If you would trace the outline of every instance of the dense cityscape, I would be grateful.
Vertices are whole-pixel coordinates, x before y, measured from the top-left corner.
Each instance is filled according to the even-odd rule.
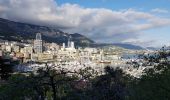
[[[35,38],[36,39],[32,41],[32,44],[21,43],[17,42],[13,42],[9,41],[1,42],[1,47],[0,56],[3,58],[16,60],[20,62],[20,64],[15,66],[14,70],[15,69],[18,71],[24,72],[31,71],[36,71],[39,69],[35,66],[40,66],[35,62],[39,62],[43,64],[40,65],[43,66],[46,64],[53,64],[61,68],[63,68],[68,70],[73,71],[88,67],[91,67],[101,74],[105,71],[102,69],[107,66],[120,67],[125,71],[137,77],[141,75],[143,69],[132,69],[129,65],[128,68],[126,62],[135,61],[139,61],[137,54],[143,54],[143,53],[147,54],[155,51],[147,50],[132,50],[124,49],[120,47],[110,46],[111,47],[95,48],[89,48],[91,47],[81,48],[82,47],[75,48],[74,42],[69,39],[68,38],[68,43],[63,43],[63,45],[61,46],[55,43],[44,43],[41,36],[41,33],[37,33]]]

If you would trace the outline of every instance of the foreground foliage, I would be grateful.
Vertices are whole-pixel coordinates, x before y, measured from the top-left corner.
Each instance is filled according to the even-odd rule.
[[[147,70],[145,70],[144,75],[139,79],[134,80],[133,84],[131,84],[133,92],[130,94],[132,94],[130,99],[133,100],[170,100],[170,65],[170,61],[169,56],[170,58],[170,53],[169,49],[167,49],[163,47],[162,49],[153,55],[148,55],[143,56],[145,61],[145,65],[148,66],[154,66],[154,68],[151,68]]]

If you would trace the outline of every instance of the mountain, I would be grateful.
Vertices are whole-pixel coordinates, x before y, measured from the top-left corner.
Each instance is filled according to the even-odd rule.
[[[162,48],[154,47],[145,47],[149,50],[155,50],[153,51],[157,50],[160,50]]]
[[[131,44],[121,43],[115,43],[112,45],[117,46],[127,49],[138,50],[144,50],[144,48],[143,47]]]
[[[67,43],[69,37],[70,39],[70,36],[72,40],[78,45],[83,45],[89,43],[93,43],[95,42],[86,37],[82,35],[77,33],[73,34],[69,34],[62,31],[56,28],[49,27],[43,26],[35,25],[24,23],[16,22],[5,19],[0,18],[0,39],[11,40],[15,41],[26,40],[30,40],[35,39],[35,34],[39,32],[42,33],[43,40],[47,42],[53,42],[58,43],[60,44],[64,42]]]
[[[134,50],[144,50],[144,48],[143,47],[131,44],[121,43],[102,43],[96,44],[98,43],[94,43],[89,46],[95,47],[99,47],[112,46],[122,47],[122,48]]]

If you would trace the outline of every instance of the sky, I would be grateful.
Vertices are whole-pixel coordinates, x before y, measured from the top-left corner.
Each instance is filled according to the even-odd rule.
[[[170,0],[0,0],[0,17],[19,22],[23,22],[33,24],[46,26],[55,27],[65,32],[71,33],[79,33],[88,37],[99,43],[128,43],[142,46],[146,47],[151,46],[156,47],[160,47],[164,45],[170,45],[170,8],[169,3],[170,5]]]

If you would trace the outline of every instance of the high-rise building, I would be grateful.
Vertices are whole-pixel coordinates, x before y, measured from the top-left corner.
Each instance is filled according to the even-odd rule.
[[[75,42],[71,41],[71,48],[75,48],[74,43]]]
[[[69,36],[68,39],[67,48],[70,48],[71,46],[71,36]]]
[[[65,49],[65,43],[63,43],[63,49]]]
[[[42,40],[41,33],[37,33],[36,35],[36,39],[34,41],[34,52],[37,53],[42,53],[43,52],[42,47],[43,49],[42,44]]]

